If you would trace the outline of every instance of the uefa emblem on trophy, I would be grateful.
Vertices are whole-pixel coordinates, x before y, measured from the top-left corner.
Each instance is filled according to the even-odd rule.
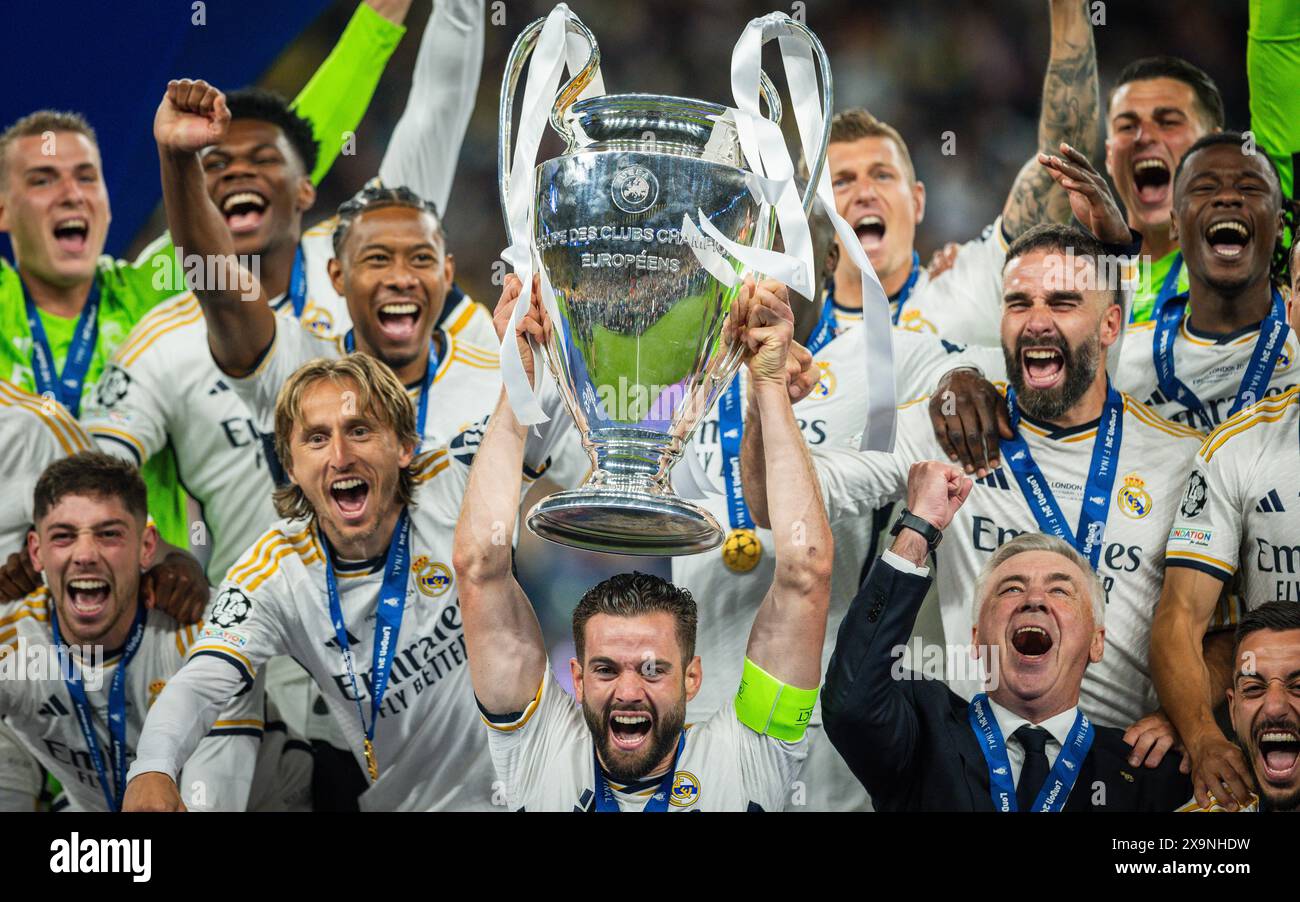
[[[512,48],[501,91],[499,168],[507,228],[519,242],[522,214],[532,221],[526,241],[559,315],[543,353],[592,464],[586,484],[545,498],[528,513],[527,524],[539,536],[567,545],[614,553],[672,556],[706,551],[721,545],[725,532],[710,512],[674,493],[670,474],[696,428],[738,370],[742,349],[724,327],[743,272],[754,272],[737,258],[743,247],[765,252],[769,260],[778,224],[777,207],[765,198],[739,132],[736,109],[699,100],[650,94],[604,94],[600,91],[599,48],[589,30],[565,7],[525,28]],[[530,74],[549,63],[559,73],[560,60],[539,61],[542,29],[558,12],[564,16],[563,48],[574,76],[559,90],[549,111],[549,126],[566,141],[565,152],[535,166],[529,207],[514,197],[515,222],[511,224],[511,135],[515,89],[530,56]],[[806,220],[829,141],[831,93],[828,61],[818,39],[803,25],[780,15],[781,36],[805,41],[819,64],[823,86],[822,125],[816,156],[809,154],[810,181],[801,198],[792,190],[793,210]],[[759,71],[759,89],[769,122],[780,123],[782,108],[771,80]]]

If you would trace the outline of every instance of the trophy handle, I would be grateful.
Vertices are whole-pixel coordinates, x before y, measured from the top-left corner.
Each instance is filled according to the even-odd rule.
[[[784,34],[773,32],[766,35],[765,39],[788,36],[799,39],[808,46],[817,62],[822,90],[821,95],[822,134],[815,160],[809,161],[809,179],[801,199],[805,215],[809,215],[825,163],[829,144],[833,105],[833,89],[829,59],[819,39],[806,25],[784,14],[772,14],[773,20],[783,29]]]
[[[506,77],[502,84],[499,105],[499,143],[498,148],[499,194],[507,235],[511,233],[507,201],[512,160],[512,134],[513,106],[519,79],[525,64],[531,55],[547,19],[543,17],[533,22],[522,31],[513,44],[506,66]],[[590,48],[587,64],[561,88],[551,112],[551,124],[565,139],[567,145],[572,145],[574,137],[573,129],[565,117],[565,113],[599,72],[600,52],[593,34],[575,15],[569,13],[566,22],[566,34],[577,34],[584,38]]]

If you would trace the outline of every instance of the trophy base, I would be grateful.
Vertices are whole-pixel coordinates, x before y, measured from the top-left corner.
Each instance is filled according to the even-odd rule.
[[[679,497],[604,488],[581,488],[553,494],[537,503],[527,515],[527,526],[537,535],[554,543],[598,552],[644,556],[675,556],[699,553],[715,549],[723,543],[725,534],[715,517],[706,510]]]

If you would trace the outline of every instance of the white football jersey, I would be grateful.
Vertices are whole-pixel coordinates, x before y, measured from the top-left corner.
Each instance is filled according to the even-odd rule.
[[[159,305],[143,318],[115,355],[84,414],[83,422],[102,450],[141,465],[170,443],[175,453],[181,483],[202,508],[211,552],[206,571],[212,584],[219,583],[237,556],[278,519],[271,497],[275,479],[266,461],[274,443],[273,430],[263,430],[233,387],[240,382],[222,373],[211,357],[206,324],[197,300],[190,292]],[[449,369],[454,382],[463,372],[477,373],[482,355],[468,350],[450,356],[437,378],[441,382]],[[439,435],[445,431],[437,417],[429,416]],[[462,328],[475,317],[463,316]],[[456,341],[457,332],[449,331],[449,341]],[[332,347],[334,343],[316,339],[323,346]],[[483,405],[480,419],[492,408]],[[280,322],[293,324],[287,316]]]
[[[1003,235],[1000,216],[984,229],[979,237],[963,243],[951,268],[932,280],[923,270],[917,285],[899,317],[898,328],[917,331],[924,330],[961,344],[999,349],[1001,345],[1000,326],[1002,311],[1002,271],[1008,245]]]
[[[1213,337],[1200,335],[1190,329],[1186,316],[1173,340],[1174,374],[1201,400],[1214,428],[1227,419],[1260,334],[1258,327],[1230,336]],[[1126,330],[1114,382],[1116,388],[1132,395],[1157,411],[1162,417],[1203,432],[1207,431],[1199,418],[1177,401],[1169,398],[1159,389],[1154,361],[1155,320],[1129,325]],[[1288,334],[1264,395],[1274,395],[1300,384],[1300,340],[1293,329]]]
[[[595,761],[593,739],[578,704],[560,685],[548,667],[537,695],[524,712],[508,719],[479,715],[488,728],[488,743],[498,776],[503,782],[510,811],[587,811],[595,809]],[[806,738],[792,744],[753,731],[738,720],[732,702],[726,703],[702,723],[686,725],[684,746],[676,767],[667,806],[667,811],[781,811],[807,754]],[[662,781],[663,777],[630,785],[609,784],[621,811],[642,811]]]
[[[1248,611],[1270,601],[1300,601],[1300,388],[1294,388],[1242,410],[1210,434],[1197,456],[1170,533],[1166,553],[1166,564],[1200,569],[1230,584]],[[1235,620],[1235,611],[1229,608],[1226,619]]]
[[[1158,705],[1148,670],[1150,623],[1162,588],[1165,543],[1200,435],[1163,419],[1125,395],[1121,443],[1098,571],[1107,592],[1105,653],[1102,662],[1090,665],[1084,676],[1080,706],[1099,724],[1126,727]],[[966,649],[971,641],[973,593],[978,570],[997,547],[1020,533],[1041,531],[1011,469],[1006,464],[976,482],[969,497],[956,514],[934,559],[945,642]],[[863,519],[883,503],[904,498],[909,467],[916,461],[947,459],[935,438],[925,404],[917,403],[900,411],[897,446],[892,455],[829,447],[813,453],[832,523],[844,517]],[[1063,430],[1023,419],[1021,432],[1071,528],[1077,523],[1097,430],[1096,422]],[[973,674],[955,673],[948,680],[951,689],[968,698],[981,688]],[[949,662],[964,665],[966,655],[949,649]]]
[[[307,293],[302,316],[299,321],[311,332],[326,337],[346,334],[353,326],[346,300],[335,292],[328,273],[328,263],[334,257],[332,237],[338,221],[337,216],[333,216],[304,231],[300,244],[303,249],[307,280]],[[448,333],[478,347],[493,349],[499,345],[490,311],[467,295],[459,293],[447,299],[453,305],[441,314],[440,325]],[[292,313],[287,294],[272,300],[272,307],[279,313]]]
[[[441,448],[416,459],[415,505],[410,511],[410,564],[404,613],[374,742],[379,778],[359,799],[366,810],[490,810],[493,772],[472,692],[452,561],[453,537],[470,465]],[[217,594],[208,628],[193,646],[186,668],[213,695],[232,695],[274,655],[290,655],[310,672],[364,773],[364,737],[351,682],[331,620],[321,538],[312,520],[279,521],[237,561]],[[367,723],[370,717],[370,679],[383,559],[357,566],[336,565],[341,606]],[[173,769],[185,736],[149,733],[140,756],[165,770]],[[169,720],[190,724],[191,701],[184,701],[185,715],[174,711],[176,695],[162,699]]]
[[[0,605],[0,653],[8,655],[13,672],[0,679],[0,713],[34,758],[60,782],[74,810],[105,811],[109,809],[68,689],[59,672],[43,665],[39,671],[31,662],[38,652],[45,663],[54,640],[49,621],[52,599],[44,586],[21,601]],[[178,784],[190,810],[246,810],[264,728],[264,705],[260,685],[232,701],[221,714],[186,765]],[[128,761],[133,760],[146,714],[203,630],[203,624],[184,627],[159,610],[148,611],[144,636],[125,677]],[[108,724],[109,689],[120,661],[120,655],[105,658],[102,667],[87,673],[83,681],[108,779],[114,780]]]
[[[5,505],[0,513],[0,561],[26,546],[26,536],[33,523],[34,490],[37,480],[48,465],[56,460],[75,453],[94,449],[94,442],[63,406],[56,401],[32,394],[7,381],[0,380],[0,475],[4,480]]]
[[[485,349],[463,341],[445,331],[442,351],[428,401],[428,411],[423,438],[427,449],[446,443],[486,417],[495,406],[501,386],[497,348]],[[275,401],[280,389],[290,376],[303,365],[318,358],[340,358],[347,355],[343,335],[323,339],[289,319],[277,317],[275,337],[258,367],[247,376],[240,378],[227,377],[228,382],[252,412],[254,421],[264,432],[273,432]],[[413,402],[418,404],[421,385],[407,386]]]
[[[723,549],[672,558],[672,582],[689,590],[699,603],[697,651],[709,677],[688,707],[688,717],[703,721],[729,700],[740,680],[744,654],[753,620],[775,575],[774,541],[770,530],[754,528],[764,553],[749,572],[735,572],[723,562]],[[809,448],[840,446],[856,448],[866,418],[865,357],[861,330],[855,329],[829,342],[814,358],[822,374],[817,388],[793,409]],[[941,374],[970,361],[984,368],[1002,363],[1001,350],[994,357],[990,349],[961,349],[930,334],[893,330],[899,396],[928,394]],[[835,547],[832,594],[823,664],[828,663],[840,622],[860,584],[862,567],[873,539],[870,523],[854,519],[833,524]],[[694,442],[702,469],[718,490],[725,491],[719,408],[717,404],[697,429]],[[731,529],[726,494],[711,494],[697,501],[717,518],[724,529]],[[741,370],[741,414],[747,412],[748,370]],[[820,724],[820,707],[816,708],[812,722]]]

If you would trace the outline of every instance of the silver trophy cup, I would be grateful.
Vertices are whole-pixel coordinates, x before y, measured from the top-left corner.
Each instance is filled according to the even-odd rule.
[[[712,513],[674,493],[669,474],[697,426],[736,373],[743,351],[724,324],[740,286],[727,287],[702,265],[689,242],[722,252],[706,235],[683,236],[683,220],[702,212],[730,241],[770,250],[775,222],[773,209],[757,199],[734,125],[723,106],[698,100],[647,94],[603,95],[574,102],[598,69],[600,51],[586,26],[571,18],[568,32],[583,35],[591,49],[587,65],[561,91],[550,114],[551,125],[567,143],[565,153],[536,167],[533,252],[553,288],[561,318],[542,350],[593,467],[583,486],[551,495],[532,507],[526,523],[539,536],[562,544],[604,552],[665,556],[704,552],[723,543],[724,531]],[[503,209],[508,188],[513,100],[519,76],[545,21],[539,19],[522,32],[512,49],[501,94],[499,159]],[[817,56],[825,82],[823,113],[825,128],[803,200],[806,215],[826,155],[830,118],[829,66],[820,43],[804,26],[797,26]],[[760,87],[770,119],[779,123],[782,111],[770,80],[763,73]],[[723,256],[733,272],[740,265]]]

